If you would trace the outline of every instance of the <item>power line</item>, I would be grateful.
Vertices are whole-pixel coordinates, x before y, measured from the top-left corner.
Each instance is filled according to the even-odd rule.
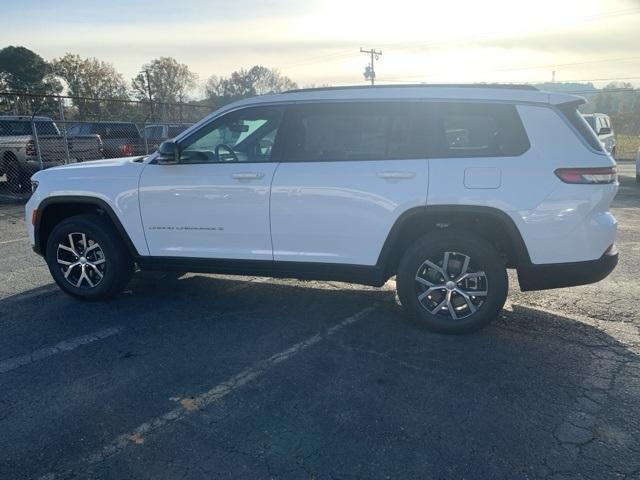
[[[382,51],[380,51],[373,49],[366,50],[361,47],[360,49],[360,53],[364,53],[370,55],[370,63],[365,69],[364,75],[365,79],[370,80],[372,86],[374,85],[376,76],[375,71],[375,67],[374,62],[379,59],[379,56],[382,55]]]

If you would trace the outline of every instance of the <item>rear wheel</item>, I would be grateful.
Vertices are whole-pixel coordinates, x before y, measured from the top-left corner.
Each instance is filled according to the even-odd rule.
[[[460,333],[474,331],[486,325],[498,315],[505,303],[508,289],[508,281],[504,260],[490,243],[470,232],[459,230],[452,230],[433,233],[418,239],[406,252],[402,258],[396,275],[398,295],[405,311],[415,320],[430,330],[449,333]]]
[[[67,293],[77,298],[85,300],[101,300],[110,298],[121,292],[129,281],[133,272],[133,262],[120,237],[109,221],[98,215],[78,215],[64,220],[54,228],[48,238],[45,257],[50,271],[58,286]]]

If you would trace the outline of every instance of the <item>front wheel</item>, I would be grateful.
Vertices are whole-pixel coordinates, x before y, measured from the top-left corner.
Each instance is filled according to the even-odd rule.
[[[473,233],[461,230],[448,230],[429,234],[417,240],[405,253],[401,259],[396,276],[398,295],[404,309],[412,318],[432,331],[448,333],[461,333],[473,331],[483,327],[497,317],[506,300],[508,289],[508,279],[504,260],[490,243]]]
[[[108,220],[98,215],[77,215],[64,220],[55,227],[48,238],[45,256],[51,274],[60,288],[67,293],[81,300],[102,300],[110,298],[121,292],[130,280],[134,264],[118,233]]]

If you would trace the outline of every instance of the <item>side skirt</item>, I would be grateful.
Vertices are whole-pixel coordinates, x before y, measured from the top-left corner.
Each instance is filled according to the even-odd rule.
[[[347,282],[378,287],[383,285],[389,279],[385,277],[382,269],[377,266],[366,266],[362,265],[277,261],[197,258],[169,257],[138,256],[135,261],[142,270],[175,270],[189,272],[253,276],[261,276],[279,278],[292,278],[304,280],[327,280]]]

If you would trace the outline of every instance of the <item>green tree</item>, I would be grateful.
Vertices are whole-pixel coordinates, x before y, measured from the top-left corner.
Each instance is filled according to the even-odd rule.
[[[44,93],[46,84],[45,79],[48,73],[48,66],[44,59],[34,52],[24,47],[18,46],[9,46],[0,50],[0,72],[3,82],[10,90],[19,92],[40,93]]]
[[[30,94],[57,94],[61,92],[62,86],[56,79],[51,76],[49,66],[43,58],[34,52],[24,47],[18,46],[9,46],[0,50],[0,88],[14,92]],[[1,107],[2,111],[25,115],[49,113],[57,111],[57,100],[45,97],[25,95],[14,95],[3,98]]]

